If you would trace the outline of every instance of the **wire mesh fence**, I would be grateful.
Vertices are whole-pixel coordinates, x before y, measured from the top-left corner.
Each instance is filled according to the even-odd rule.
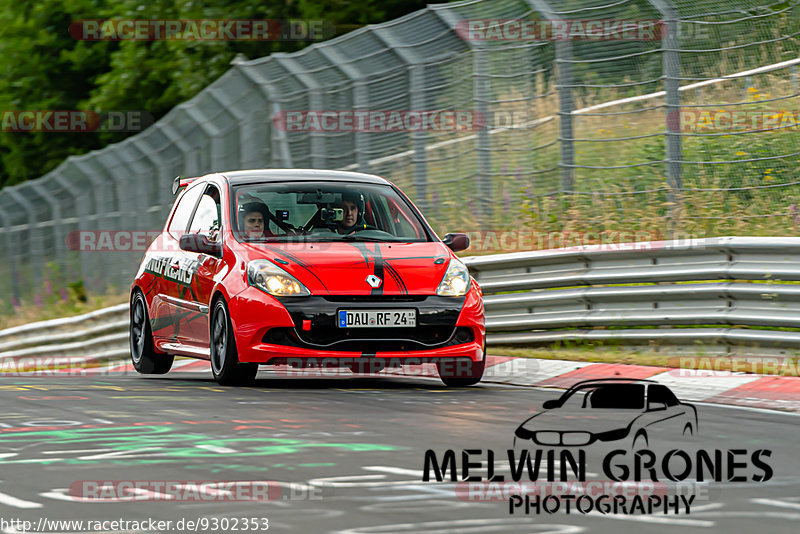
[[[743,0],[477,0],[437,5],[384,24],[367,27],[294,53],[237,61],[222,78],[142,132],[105,149],[70,158],[44,178],[0,190],[0,247],[6,260],[0,263],[0,298],[6,311],[23,300],[44,299],[66,283],[81,280],[92,291],[128,287],[142,254],[135,237],[160,229],[173,200],[169,187],[174,177],[245,168],[322,168],[356,170],[385,176],[408,193],[440,234],[450,231],[474,232],[476,251],[504,249],[495,232],[572,233],[588,236],[619,232],[637,236],[788,235],[800,225],[800,76],[800,0],[764,4]]]

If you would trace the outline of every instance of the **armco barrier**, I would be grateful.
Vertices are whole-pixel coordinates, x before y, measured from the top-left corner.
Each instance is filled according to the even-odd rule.
[[[773,328],[800,329],[800,285],[786,282],[800,282],[800,237],[722,237],[706,239],[586,246],[550,250],[468,257],[463,259],[484,291],[489,345],[547,345],[571,341],[613,342],[619,345],[669,345],[702,352],[724,353],[736,347],[767,351],[800,350],[800,331],[768,329]],[[77,317],[42,322],[0,331],[0,359],[40,356],[82,357],[97,359],[127,355],[128,304],[123,304]]]
[[[800,281],[800,237],[719,237],[691,240],[602,245],[465,258],[465,262],[484,291],[490,345],[547,345],[570,341],[612,341],[622,345],[658,344],[692,346],[698,350],[715,351],[738,345],[764,350],[800,348],[800,332],[763,329],[768,328],[800,328],[800,285],[788,283]]]

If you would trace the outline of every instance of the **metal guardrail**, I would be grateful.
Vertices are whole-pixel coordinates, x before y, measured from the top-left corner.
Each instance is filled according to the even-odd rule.
[[[483,289],[490,345],[551,345],[561,342],[614,342],[621,345],[685,345],[700,350],[723,350],[731,346],[746,346],[759,349],[800,349],[800,332],[746,328],[751,327],[800,328],[800,285],[783,283],[800,281],[800,237],[720,237],[692,240],[603,245],[463,258]],[[722,324],[729,328],[707,328]]]
[[[549,345],[575,341],[613,343],[620,345],[650,345],[685,346],[686,350],[720,353],[739,346],[771,351],[800,350],[800,331],[770,330],[763,327],[800,328],[800,285],[782,282],[800,282],[800,237],[722,237],[682,241],[645,242],[615,245],[601,245],[462,258],[483,289],[490,345]],[[76,317],[42,322],[0,331],[0,363],[3,359],[54,355],[92,359],[127,356],[128,304],[123,304]]]
[[[86,361],[98,361],[128,357],[129,352],[128,344],[129,308],[128,302],[77,316],[32,323],[0,331],[0,369],[4,361],[28,358],[74,358]]]

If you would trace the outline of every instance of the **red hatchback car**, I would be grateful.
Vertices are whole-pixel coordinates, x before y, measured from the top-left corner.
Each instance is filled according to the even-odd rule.
[[[470,242],[465,234],[447,234],[442,242],[408,198],[395,186],[381,177],[351,172],[304,170],[251,170],[211,174],[197,179],[176,180],[175,190],[186,187],[177,199],[162,233],[151,244],[132,283],[130,341],[133,364],[139,373],[162,374],[170,370],[174,356],[188,356],[210,360],[213,376],[221,384],[244,384],[253,380],[260,364],[300,367],[348,367],[355,373],[426,362],[436,363],[441,378],[446,385],[463,386],[480,382],[485,366],[485,319],[481,289],[454,252],[466,249]]]

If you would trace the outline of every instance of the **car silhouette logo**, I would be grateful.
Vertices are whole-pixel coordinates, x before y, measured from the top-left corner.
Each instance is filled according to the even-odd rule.
[[[572,386],[557,399],[548,400],[542,405],[544,409],[526,420],[515,430],[515,441],[530,442],[540,446],[567,447],[587,446],[596,442],[629,441],[633,448],[648,447],[653,435],[662,433],[685,438],[695,436],[698,429],[697,410],[693,405],[680,401],[666,386],[650,380],[617,378],[580,381]]]
[[[378,277],[374,275],[371,275],[367,276],[366,281],[371,287],[376,288],[380,287],[382,283],[382,280]]]

